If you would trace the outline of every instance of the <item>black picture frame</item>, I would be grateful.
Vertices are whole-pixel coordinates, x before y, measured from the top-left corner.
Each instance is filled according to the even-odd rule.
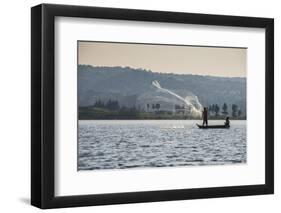
[[[158,11],[119,9],[96,7],[57,5],[49,4],[42,4],[31,8],[31,204],[42,209],[51,208],[114,204],[148,202],[204,198],[215,198],[220,197],[270,194],[274,193],[274,20],[270,18],[264,18],[233,16],[200,14]],[[57,16],[69,17],[94,18],[138,21],[191,24],[229,26],[260,28],[264,28],[266,33],[265,63],[266,107],[265,152],[265,184],[257,185],[231,186],[208,188],[186,189],[121,193],[63,196],[57,197],[54,195],[55,183],[54,157],[55,143],[55,107],[54,62],[55,56],[54,52],[55,48],[54,39],[54,21]]]

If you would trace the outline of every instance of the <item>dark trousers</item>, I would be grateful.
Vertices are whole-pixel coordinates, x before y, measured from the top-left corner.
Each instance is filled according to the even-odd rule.
[[[206,119],[204,120],[203,121],[203,126],[205,123],[208,127],[208,120]]]

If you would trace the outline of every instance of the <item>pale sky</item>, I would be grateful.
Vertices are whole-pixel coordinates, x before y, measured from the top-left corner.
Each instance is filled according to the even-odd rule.
[[[98,42],[92,42],[78,41],[78,63],[96,66],[107,66],[112,67],[116,66],[147,69],[153,72],[184,74],[205,75],[231,77],[246,77],[247,59],[247,48],[231,48],[211,47],[189,46],[160,45],[146,44],[122,43]]]

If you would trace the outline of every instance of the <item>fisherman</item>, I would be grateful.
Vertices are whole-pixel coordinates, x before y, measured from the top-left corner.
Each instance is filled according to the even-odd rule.
[[[226,117],[225,125],[226,127],[230,127],[230,124],[229,117]]]
[[[208,125],[208,112],[206,107],[205,106],[203,111],[202,111],[203,125],[203,127],[205,123],[207,127]]]

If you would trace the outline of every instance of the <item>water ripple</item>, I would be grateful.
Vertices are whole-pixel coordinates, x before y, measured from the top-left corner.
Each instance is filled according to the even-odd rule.
[[[78,170],[113,169],[122,169],[145,167],[195,166],[208,165],[220,165],[242,163],[246,163],[246,121],[231,121],[232,125],[230,129],[220,129],[206,130],[198,129],[195,125],[198,121],[143,120],[134,121],[118,120],[94,120],[92,121],[79,121],[79,136],[78,159]],[[223,121],[209,121],[213,123],[220,123]]]

